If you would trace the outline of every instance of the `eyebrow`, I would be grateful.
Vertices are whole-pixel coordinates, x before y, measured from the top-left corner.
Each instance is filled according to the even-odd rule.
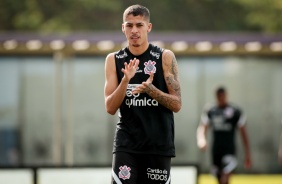
[[[138,23],[135,23],[137,25],[143,25],[145,23],[141,22],[136,22]],[[124,23],[127,25],[133,25],[134,23],[126,22]]]

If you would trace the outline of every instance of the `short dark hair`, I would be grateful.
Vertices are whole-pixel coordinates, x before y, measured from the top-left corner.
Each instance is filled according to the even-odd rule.
[[[216,91],[216,96],[219,96],[221,94],[225,94],[226,92],[226,91],[225,87],[221,86],[217,88]]]
[[[123,18],[123,22],[124,22],[126,17],[129,15],[137,16],[141,16],[145,18],[150,22],[150,14],[149,10],[145,7],[141,5],[137,4],[135,5],[133,5],[129,7],[124,11]]]

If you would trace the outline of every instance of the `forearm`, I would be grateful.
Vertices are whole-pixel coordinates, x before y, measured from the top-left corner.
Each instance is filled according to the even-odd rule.
[[[205,151],[207,148],[207,140],[206,138],[208,126],[201,123],[198,128],[197,131],[197,144],[199,148],[203,151]]]
[[[246,157],[247,156],[250,156],[250,149],[248,137],[246,132],[245,128],[242,127],[241,130],[241,135],[244,148],[245,152]]]
[[[198,143],[200,141],[206,141],[206,136],[207,132],[205,128],[201,125],[200,125],[197,130],[197,139]]]
[[[250,156],[250,148],[249,143],[247,138],[244,142],[244,146],[245,154],[246,156]]]
[[[114,115],[119,108],[123,101],[125,97],[128,84],[129,81],[128,81],[123,78],[121,82],[116,89],[112,94],[106,97],[106,106],[107,112],[113,115]]]
[[[181,99],[177,96],[162,92],[162,91],[158,89],[152,84],[149,85],[149,91],[148,89],[147,94],[157,101],[162,105],[170,110],[174,112],[178,112],[181,108]]]

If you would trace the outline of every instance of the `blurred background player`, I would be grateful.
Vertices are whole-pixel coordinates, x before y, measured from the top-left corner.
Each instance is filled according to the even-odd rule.
[[[235,139],[235,134],[238,126],[240,131],[245,150],[245,166],[248,170],[251,166],[251,158],[248,138],[245,124],[247,120],[239,108],[228,102],[227,97],[227,93],[224,87],[219,87],[216,91],[215,95],[216,95],[217,104],[211,107],[206,108],[203,113],[201,117],[201,121],[198,128],[197,133],[197,143],[199,148],[204,152],[207,148],[207,132],[209,127],[212,127],[213,131],[212,159],[212,173],[217,177],[219,184],[228,184],[230,175],[237,165]]]
[[[114,140],[112,175],[114,184],[149,184],[153,183],[162,184],[170,184],[170,178],[171,157],[175,157],[174,134],[174,121],[173,112],[178,112],[181,107],[181,98],[177,64],[174,54],[170,50],[166,50],[153,45],[148,42],[148,34],[152,28],[150,21],[150,14],[148,9],[140,5],[134,5],[127,8],[124,13],[123,18],[122,30],[127,38],[128,47],[124,48],[117,52],[109,54],[106,59],[105,71],[106,75],[105,92],[105,101],[107,113],[114,115],[119,108],[120,121],[117,123],[116,132]]]

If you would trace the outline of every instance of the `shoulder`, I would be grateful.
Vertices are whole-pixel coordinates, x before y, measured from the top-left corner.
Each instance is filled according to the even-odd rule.
[[[106,60],[115,60],[115,58],[118,59],[122,59],[127,57],[128,55],[126,51],[126,48],[122,48],[122,49],[115,52],[109,53],[106,58]]]
[[[206,125],[208,125],[210,121],[211,112],[210,114],[212,108],[214,107],[212,104],[208,103],[206,104],[205,105],[203,111],[201,115],[201,122]]]
[[[237,105],[233,103],[229,103],[229,107],[233,109],[238,112],[241,112],[242,111],[240,107]]]
[[[115,58],[120,59],[127,57],[128,55],[126,51],[126,48],[122,48],[122,49],[115,52],[109,53],[106,58],[106,60],[115,60]]]
[[[232,103],[233,104],[229,104],[229,108],[233,109],[233,113],[234,111],[236,116],[241,116],[243,113],[240,107]]]
[[[106,64],[109,63],[113,62],[115,59],[116,52],[111,52],[113,53],[109,53],[106,57]]]
[[[115,60],[116,52],[111,52],[113,53],[109,53],[106,57],[105,62],[105,67],[106,73],[109,72],[111,72],[115,70],[116,68]]]
[[[172,61],[173,57],[174,59],[175,57],[174,53],[170,50],[169,49],[165,49],[163,50],[162,59],[165,60]]]
[[[109,53],[106,57],[106,60],[113,60],[116,54],[116,52],[111,52],[113,53]]]
[[[163,51],[162,58],[163,67],[164,69],[168,68],[166,69],[170,69],[173,67],[171,66],[176,66],[177,64],[177,63],[174,53],[170,50],[166,49]]]
[[[205,105],[203,111],[203,112],[208,113],[212,111],[216,110],[217,107],[218,106],[212,103],[208,103],[206,104]]]

